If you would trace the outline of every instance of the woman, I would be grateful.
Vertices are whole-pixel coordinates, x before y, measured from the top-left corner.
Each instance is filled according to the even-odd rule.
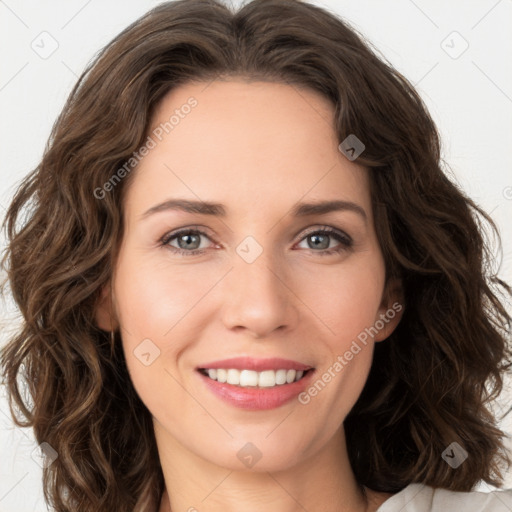
[[[125,30],[108,45],[80,78],[53,130],[50,144],[40,164],[17,191],[4,221],[9,242],[5,260],[13,295],[24,317],[23,327],[1,354],[9,394],[33,428],[47,458],[43,471],[45,498],[58,511],[202,511],[235,510],[368,512],[466,510],[509,510],[510,492],[471,493],[480,480],[499,486],[510,459],[487,403],[501,392],[503,374],[512,364],[506,335],[511,320],[498,294],[512,289],[486,270],[489,254],[480,222],[493,220],[447,179],[440,168],[438,133],[420,98],[404,77],[376,57],[352,28],[319,7],[291,0],[254,0],[235,13],[216,1],[186,0],[161,4]],[[34,406],[25,404],[16,384],[19,373],[26,377]]]

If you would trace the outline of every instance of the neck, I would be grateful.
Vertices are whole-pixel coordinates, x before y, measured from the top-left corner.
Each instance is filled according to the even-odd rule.
[[[179,510],[191,510],[215,512],[247,512],[262,508],[269,512],[296,512],[298,508],[314,512],[370,512],[369,501],[364,488],[357,484],[349,463],[343,430],[339,431],[321,450],[308,458],[302,459],[296,464],[284,469],[269,471],[263,469],[246,471],[218,466],[189,451],[170,436],[156,423],[155,432],[165,481],[166,489],[163,494],[159,512],[173,512]]]

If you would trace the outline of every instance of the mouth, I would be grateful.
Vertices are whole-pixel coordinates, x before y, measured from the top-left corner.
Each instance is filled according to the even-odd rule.
[[[230,406],[239,409],[251,411],[261,411],[273,409],[289,404],[293,404],[293,400],[308,387],[312,385],[316,372],[316,368],[303,366],[298,369],[292,367],[282,368],[282,362],[276,365],[275,358],[272,362],[252,360],[252,366],[260,366],[260,371],[244,367],[234,368],[225,361],[218,363],[214,369],[209,364],[196,369],[196,373],[208,390],[219,399]],[[294,365],[301,364],[288,361],[288,366]],[[276,366],[268,369],[269,365]]]
[[[305,378],[314,368],[303,370],[280,368],[276,370],[270,369],[259,371],[246,369],[226,368],[198,368],[197,371],[206,377],[212,380],[220,383],[224,383],[243,388],[265,389],[283,386],[297,382]]]
[[[292,402],[313,380],[316,371],[314,367],[294,360],[274,357],[261,359],[247,356],[243,356],[206,362],[196,368],[196,373],[207,389],[225,403],[236,408],[254,411],[268,410],[280,407]]]

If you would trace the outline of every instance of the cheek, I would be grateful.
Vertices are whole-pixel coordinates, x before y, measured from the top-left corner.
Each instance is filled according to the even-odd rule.
[[[148,337],[153,337],[156,344],[161,347],[172,337],[176,330],[181,329],[187,322],[187,316],[193,312],[201,298],[205,296],[215,282],[211,272],[202,274],[200,270],[188,271],[177,267],[171,268],[160,261],[144,260],[135,261],[135,258],[120,258],[116,273],[116,298],[117,312],[120,323],[133,341],[141,340]]]
[[[165,410],[164,406],[158,402],[160,396],[174,396],[176,401],[180,402],[180,389],[169,374],[174,375],[173,363],[190,344],[190,340],[198,339],[197,333],[192,332],[193,326],[189,318],[196,318],[196,327],[202,322],[197,319],[201,297],[207,294],[212,285],[207,278],[203,280],[198,273],[184,272],[177,268],[171,269],[156,259],[137,257],[137,251],[127,252],[119,255],[115,276],[115,300],[117,317],[121,327],[122,341],[127,367],[133,384],[140,398],[153,411]]]
[[[115,295],[116,311],[122,334],[122,341],[128,370],[135,389],[147,406],[153,405],[152,410],[159,410],[160,405],[154,403],[158,396],[153,390],[158,389],[166,396],[174,396],[179,403],[180,390],[171,375],[176,375],[176,364],[180,361],[187,363],[186,359],[193,345],[200,340],[210,310],[206,311],[209,294],[224,273],[213,269],[207,265],[192,267],[175,265],[171,267],[163,258],[147,258],[137,257],[137,251],[127,252],[119,256],[115,278]]]
[[[352,264],[340,265],[337,269],[333,266],[318,269],[313,276],[301,279],[296,283],[297,296],[304,302],[307,307],[300,307],[304,315],[314,315],[316,326],[320,328],[324,335],[322,337],[339,350],[374,323],[381,303],[384,284],[384,263],[378,258],[354,258]]]
[[[317,319],[314,324],[322,331],[314,336],[318,343],[318,353],[322,355],[321,366],[317,379],[303,397],[302,403],[311,405],[319,417],[328,417],[327,430],[332,433],[344,419],[357,400],[364,386],[372,364],[373,344],[370,329],[375,323],[381,301],[384,284],[384,263],[380,258],[354,260],[353,264],[339,267],[335,272],[332,267],[324,272],[316,272],[315,279],[303,280],[301,296],[309,298],[308,305]]]

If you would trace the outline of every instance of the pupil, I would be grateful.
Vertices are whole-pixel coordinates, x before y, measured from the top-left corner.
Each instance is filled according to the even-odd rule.
[[[186,239],[190,242],[190,238],[191,239],[195,238],[196,244],[199,238],[198,235],[186,234],[187,235],[182,235],[180,238],[180,247],[182,247],[183,249],[181,242],[182,241]],[[185,245],[184,249],[185,248],[190,248],[190,245]],[[192,247],[195,248],[197,247]],[[193,245],[193,242],[192,243]]]
[[[313,246],[317,248],[319,247],[323,249],[327,248],[329,244],[328,239],[328,237],[324,235],[320,235],[316,234],[318,235],[311,235],[310,239],[316,239],[323,238],[323,244],[321,241],[320,244],[316,244]]]

